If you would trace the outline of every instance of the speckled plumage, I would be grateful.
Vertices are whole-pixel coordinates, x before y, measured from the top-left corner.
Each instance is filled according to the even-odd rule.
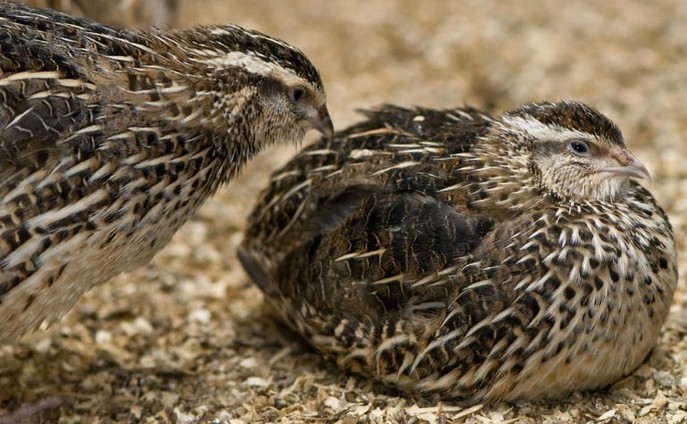
[[[653,348],[670,306],[677,278],[675,245],[671,225],[649,192],[630,177],[649,178],[645,167],[627,150],[617,126],[593,109],[578,102],[528,104],[495,118],[469,107],[450,110],[406,109],[389,106],[367,113],[367,120],[339,133],[333,141],[322,140],[307,148],[275,174],[250,217],[247,234],[238,254],[245,268],[283,318],[316,348],[334,358],[341,367],[376,379],[408,393],[456,399],[469,402],[557,397],[574,390],[599,388],[633,371]]]
[[[331,133],[322,84],[317,70],[300,51],[281,41],[231,25],[172,31],[139,32],[118,30],[79,18],[8,3],[0,3],[0,342],[13,341],[45,320],[52,321],[67,312],[83,292],[121,272],[147,263],[206,199],[240,170],[243,164],[268,144],[299,142],[306,131],[312,128]]]

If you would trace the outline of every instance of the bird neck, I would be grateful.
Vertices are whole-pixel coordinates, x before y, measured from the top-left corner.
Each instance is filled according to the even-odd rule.
[[[512,146],[501,143],[486,142],[490,138],[485,138],[483,142],[477,142],[472,151],[461,155],[459,164],[454,167],[454,172],[459,173],[454,178],[462,182],[454,187],[453,193],[465,193],[451,200],[459,204],[464,202],[464,207],[470,211],[487,214],[497,219],[506,219],[515,217],[550,200],[545,196],[536,196],[536,178],[531,172],[531,166],[526,156],[512,150]]]

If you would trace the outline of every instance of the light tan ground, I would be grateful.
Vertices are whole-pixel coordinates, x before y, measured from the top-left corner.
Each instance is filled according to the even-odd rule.
[[[687,294],[685,290],[687,215],[687,3],[681,0],[641,2],[614,1],[544,2],[486,1],[435,2],[405,1],[261,1],[183,0],[179,24],[232,22],[267,32],[300,46],[320,68],[328,90],[330,110],[339,129],[357,120],[354,109],[384,102],[441,107],[469,104],[498,111],[532,100],[573,98],[595,105],[620,125],[632,150],[646,163],[654,175],[653,191],[670,214],[680,249],[680,285],[669,320],[652,357],[636,373],[605,391],[573,395],[564,401],[480,406],[468,411],[446,404],[432,404],[403,399],[378,386],[338,371],[273,321],[263,307],[261,295],[242,272],[235,255],[246,216],[268,174],[295,153],[295,149],[276,149],[262,154],[237,181],[222,190],[148,267],[120,277],[86,296],[66,319],[46,332],[34,334],[15,346],[0,348],[0,408],[8,409],[52,395],[69,396],[72,404],[38,416],[46,422],[218,422],[391,423],[616,422],[687,422]]]

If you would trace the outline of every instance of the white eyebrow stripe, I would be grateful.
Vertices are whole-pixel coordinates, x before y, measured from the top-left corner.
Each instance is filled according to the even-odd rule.
[[[503,118],[504,123],[529,134],[536,140],[555,141],[565,141],[577,138],[586,139],[593,138],[597,138],[595,135],[584,132],[563,127],[556,125],[547,125],[533,118],[528,118],[507,116]]]
[[[288,85],[304,84],[303,78],[295,73],[292,69],[284,67],[276,63],[262,59],[259,55],[253,52],[243,52],[235,51],[224,53],[203,50],[203,51],[195,51],[202,58],[192,60],[219,68],[224,67],[239,67],[253,74],[263,76],[271,76],[276,78]]]
[[[240,67],[252,73],[265,76],[276,70],[278,68],[283,68],[276,64],[264,60],[250,52],[245,52],[234,51],[224,54],[210,57],[200,60],[203,63],[218,66],[233,66]]]

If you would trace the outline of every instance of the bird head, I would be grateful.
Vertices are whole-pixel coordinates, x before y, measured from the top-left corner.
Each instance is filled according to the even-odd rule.
[[[327,109],[324,91],[320,86],[312,81],[277,69],[258,81],[255,99],[262,116],[261,122],[264,127],[256,127],[256,132],[261,134],[267,143],[276,142],[301,141],[307,131],[315,129],[329,139],[333,138],[333,125]]]
[[[528,163],[529,172],[544,191],[565,199],[581,201],[612,201],[624,194],[630,178],[650,180],[650,175],[647,169],[625,146],[621,132],[616,125],[596,110],[582,103],[569,101],[555,103],[541,103],[526,105],[505,114],[503,121],[506,131],[512,135],[517,150],[529,156]]]
[[[255,31],[249,31],[233,24],[213,27],[204,27],[181,32],[182,38],[189,46],[185,49],[191,62],[202,65],[204,70],[221,88],[221,99],[216,103],[227,122],[242,125],[243,136],[250,139],[257,148],[274,143],[300,142],[307,131],[314,129],[331,139],[333,132],[333,126],[327,109],[324,88],[318,71],[306,56],[299,50],[287,43]]]

